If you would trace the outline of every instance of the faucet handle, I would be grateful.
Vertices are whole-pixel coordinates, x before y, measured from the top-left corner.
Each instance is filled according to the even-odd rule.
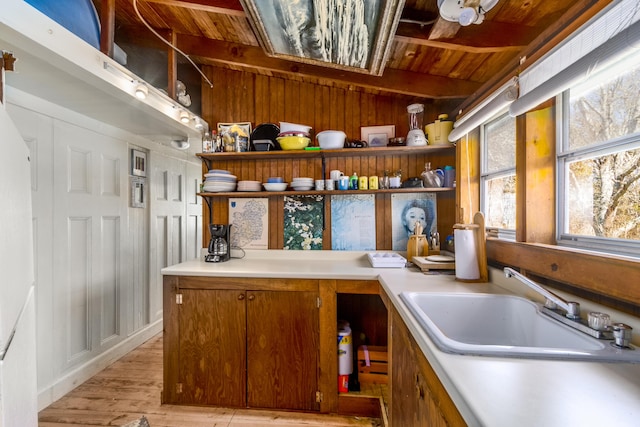
[[[614,335],[615,345],[622,348],[626,348],[629,347],[632,335],[632,327],[623,323],[617,323],[612,326]]]
[[[568,307],[566,317],[573,320],[577,320],[580,319],[580,304],[576,302],[572,302],[570,301],[566,303]]]
[[[602,331],[609,328],[611,321],[610,317],[607,313],[595,312],[590,312],[588,315],[588,326],[595,330]]]

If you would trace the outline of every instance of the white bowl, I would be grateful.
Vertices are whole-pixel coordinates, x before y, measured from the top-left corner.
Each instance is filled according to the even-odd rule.
[[[236,190],[236,184],[234,183],[232,184],[218,184],[204,185],[203,187],[203,191],[206,192],[231,192]]]
[[[288,185],[288,183],[284,182],[286,183],[263,183],[264,188],[268,191],[285,191]]]
[[[346,135],[343,131],[333,130],[326,130],[321,132],[316,135],[319,145],[321,149],[343,149],[346,138]]]
[[[298,132],[309,134],[312,128],[311,126],[308,126],[300,124],[285,122],[280,122],[280,133],[291,132],[293,131]]]
[[[312,186],[303,185],[299,186],[293,186],[292,184],[292,188],[296,191],[307,191],[312,189],[314,187]]]

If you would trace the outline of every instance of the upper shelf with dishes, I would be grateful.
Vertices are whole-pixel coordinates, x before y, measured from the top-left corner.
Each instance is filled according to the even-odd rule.
[[[370,148],[347,148],[328,150],[311,147],[315,149],[295,150],[259,151],[237,152],[196,153],[196,155],[205,161],[226,160],[276,159],[289,158],[317,158],[340,157],[362,156],[391,155],[408,155],[416,153],[434,152],[455,149],[455,144],[447,145],[405,146],[393,146]]]
[[[418,132],[422,136],[418,139],[395,138],[395,125],[361,127],[360,140],[349,139],[343,130],[322,130],[313,137],[311,126],[280,121],[280,126],[273,123],[264,123],[251,130],[251,123],[218,123],[217,133],[207,134],[203,140],[203,153],[196,154],[209,164],[213,161],[218,160],[284,159],[302,158],[306,159],[363,156],[406,155],[451,149],[456,146],[441,136],[447,132],[433,133],[430,145],[421,126],[413,131]],[[317,138],[317,147],[311,144]]]

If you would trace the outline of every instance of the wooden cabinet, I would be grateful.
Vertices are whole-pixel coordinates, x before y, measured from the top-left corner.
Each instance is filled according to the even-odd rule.
[[[373,344],[385,344],[385,329],[390,353],[390,388],[389,417],[392,427],[415,426],[463,426],[465,422],[401,318],[375,280],[335,280],[235,278],[186,276],[164,276],[164,346],[162,403],[299,410],[381,417],[380,399],[349,393],[337,393],[337,318],[343,317],[353,321],[356,328],[364,331]]]
[[[392,359],[391,376],[391,399],[390,422],[391,427],[411,426],[415,427],[466,426],[465,422],[433,370],[397,312],[394,308],[392,312],[390,330]]]
[[[267,408],[315,411],[320,408],[315,398],[318,390],[319,352],[318,281],[309,280],[281,281],[266,279],[235,279],[165,276],[165,305],[164,378],[163,403]]]
[[[304,291],[249,291],[247,295],[247,406],[252,407],[293,409],[298,410],[317,410],[316,393],[318,389],[318,351],[319,333],[317,292]]]
[[[179,293],[178,322],[177,326],[179,339],[177,348],[179,372],[177,378],[178,390],[176,403],[186,403],[202,405],[217,405],[237,407],[245,405],[246,371],[246,303],[245,292],[240,290],[181,289]]]

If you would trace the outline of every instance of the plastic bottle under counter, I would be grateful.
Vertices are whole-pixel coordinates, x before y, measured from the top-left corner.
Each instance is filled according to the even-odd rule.
[[[339,321],[338,324],[338,371],[338,384],[339,392],[348,392],[348,381],[349,375],[353,373],[353,361],[352,338],[352,332],[349,323],[345,321]]]

